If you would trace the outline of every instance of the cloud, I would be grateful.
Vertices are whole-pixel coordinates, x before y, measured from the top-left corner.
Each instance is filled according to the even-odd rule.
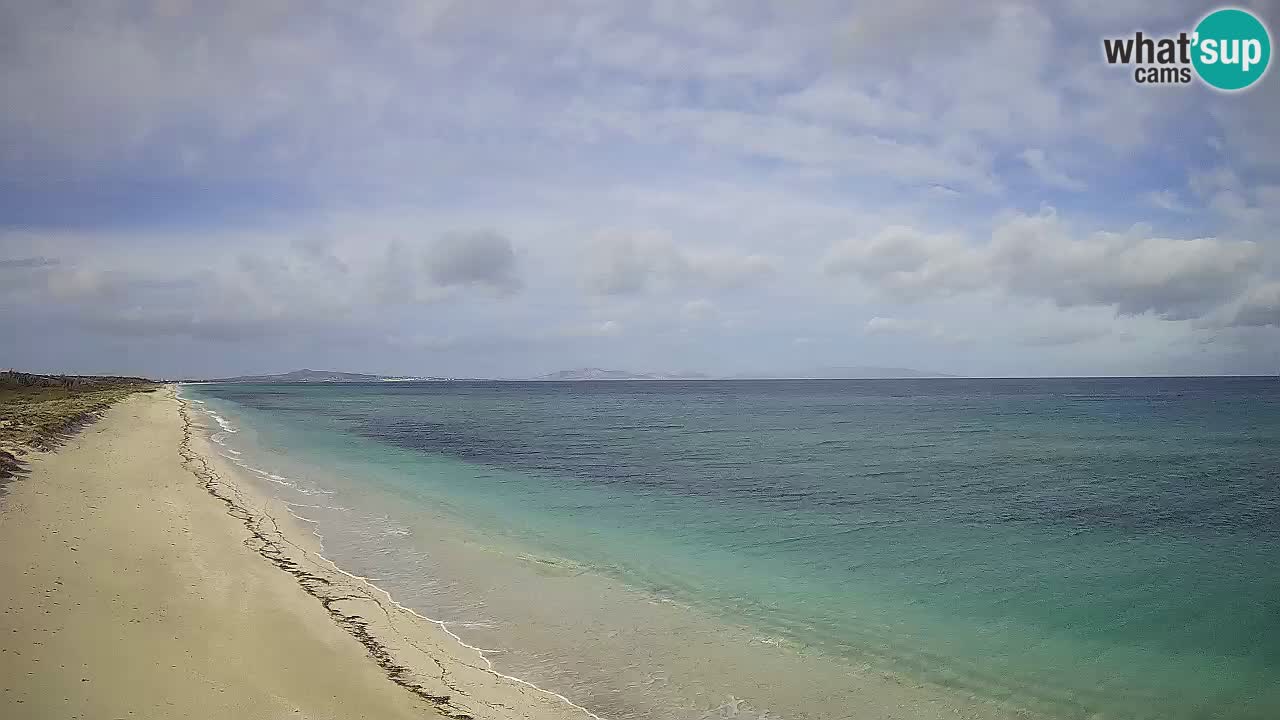
[[[429,183],[447,188],[461,174],[550,173],[592,148],[615,148],[625,139],[645,150],[684,155],[687,150],[774,162],[833,175],[925,184],[933,181],[996,193],[1002,185],[993,165],[998,150],[1024,146],[1057,147],[1060,140],[1132,145],[1155,133],[1175,94],[1149,92],[1096,66],[1097,35],[1068,32],[1083,15],[1016,4],[919,1],[850,8],[840,3],[673,6],[654,2],[633,10],[609,3],[568,3],[555,8],[511,7],[502,3],[392,0],[373,10],[333,10],[293,0],[268,3],[101,3],[67,6],[48,3],[0,8],[0,39],[11,61],[0,68],[0,87],[7,111],[0,119],[0,172],[29,182],[33,166],[47,179],[131,177],[277,181],[285,185],[402,193]],[[1220,122],[1271,117],[1260,111],[1224,115]],[[1266,123],[1249,121],[1238,132],[1263,135]],[[1087,65],[1078,77],[1061,69]]]
[[[1034,347],[1057,347],[1093,341],[1111,335],[1113,331],[1110,327],[1097,327],[1079,326],[1077,327],[1043,328],[1030,328],[1018,337],[1017,341],[1022,345]]]
[[[223,310],[206,307],[186,311],[136,307],[101,309],[74,318],[82,326],[95,332],[126,337],[169,337],[182,336],[200,340],[230,342],[268,338],[288,337],[309,328],[299,323],[300,318],[231,309]]]
[[[1168,189],[1163,190],[1151,191],[1143,194],[1142,199],[1148,204],[1154,207],[1171,212],[1182,213],[1192,212],[1190,208],[1184,204],[1175,191]]]
[[[929,119],[924,113],[909,107],[889,88],[868,91],[854,86],[843,80],[828,76],[819,79],[809,86],[780,97],[778,103],[781,109],[810,120],[833,121],[851,126],[875,130],[891,129],[904,130],[919,130],[926,126]]]
[[[1252,289],[1243,299],[1242,303],[1235,311],[1230,324],[1237,327],[1280,327],[1280,282],[1271,282]]]
[[[492,232],[446,233],[428,241],[412,243],[363,236],[356,240],[337,239],[310,227],[262,243],[226,236],[207,246],[225,251],[207,253],[200,263],[184,258],[185,247],[146,249],[149,238],[141,237],[138,250],[122,246],[119,238],[107,233],[91,233],[71,241],[66,236],[0,232],[0,244],[83,244],[82,255],[61,258],[43,256],[0,259],[0,307],[19,308],[98,333],[133,336],[175,336],[224,341],[315,333],[342,337],[361,334],[387,306],[408,307],[474,295],[501,299],[521,289],[514,248],[507,238]]]
[[[1273,184],[1271,176],[1250,181],[1231,168],[1220,165],[1212,168],[1190,171],[1187,185],[1194,196],[1202,201],[1209,213],[1224,223],[1226,229],[1238,235],[1270,244],[1275,242],[1274,228],[1280,224],[1280,185]]]
[[[589,326],[586,334],[596,336],[616,336],[622,332],[622,325],[618,322],[614,320],[604,320]]]
[[[435,303],[459,292],[478,291],[499,297],[510,296],[522,290],[524,286],[514,246],[507,237],[491,231],[445,233],[424,243],[393,240],[386,243],[382,251],[363,260],[368,266],[363,272],[363,282],[379,303],[390,305]]]
[[[851,238],[833,245],[827,252],[821,264],[822,270],[829,276],[851,275],[891,295],[904,299],[921,299],[926,297],[980,289],[986,280],[988,271],[979,252],[969,247],[965,240],[956,235],[924,233],[910,226],[890,226],[867,238]]]
[[[1216,103],[1206,108],[1222,130],[1224,157],[1243,170],[1275,170],[1280,167],[1280,142],[1277,142],[1273,119],[1280,111],[1280,95],[1271,84],[1275,82],[1274,78],[1268,78],[1266,84],[1258,86],[1253,91],[1232,95],[1233,102]],[[1280,18],[1280,3],[1269,0],[1259,4],[1260,15],[1273,29]]]
[[[944,182],[970,187],[988,193],[997,191],[999,185],[991,172],[992,154],[969,141],[955,137],[926,142],[840,128],[828,122],[815,122],[795,117],[731,108],[616,108],[579,100],[570,108],[572,126],[646,145],[678,143],[683,146],[698,147],[746,159],[764,160],[835,177],[872,177],[912,184]]]
[[[427,275],[440,287],[468,286],[478,286],[506,294],[513,292],[521,286],[516,270],[516,257],[511,243],[507,238],[492,232],[454,233],[443,235],[432,243],[426,254]]]
[[[1188,185],[1194,194],[1201,198],[1209,198],[1222,191],[1239,191],[1242,187],[1242,182],[1238,174],[1227,166],[1217,166],[1212,168],[1192,171],[1188,178]]]
[[[617,337],[623,334],[624,328],[623,322],[613,319],[607,319],[594,321],[570,323],[559,327],[554,333],[554,338],[596,338]]]
[[[1069,176],[1050,164],[1044,151],[1038,148],[1029,148],[1020,153],[1019,158],[1047,185],[1074,191],[1084,191],[1087,186],[1082,182]]]
[[[1113,29],[1118,26],[1129,27],[1138,24],[1194,19],[1195,13],[1203,13],[1203,5],[1187,0],[1176,0],[1155,5],[1139,0],[1071,0],[1063,4],[1075,20],[1104,28]]]
[[[722,248],[679,246],[666,236],[653,234],[607,233],[597,236],[589,243],[582,270],[585,283],[589,291],[602,295],[627,295],[678,288],[705,290],[729,290],[747,287],[765,281],[777,271],[778,261],[765,255],[739,252]]]
[[[1261,252],[1256,243],[1215,238],[1180,239],[1152,237],[1139,227],[1124,233],[1097,232],[1081,236],[1074,234],[1055,212],[1047,210],[1038,215],[1014,215],[997,225],[986,243],[970,243],[956,236],[928,234],[906,226],[892,226],[866,239],[852,238],[832,246],[822,264],[828,276],[852,276],[894,297],[909,301],[993,289],[1012,295],[1051,300],[1060,307],[1109,306],[1122,316],[1149,313],[1168,320],[1196,318],[1235,297],[1256,273]]]
[[[0,259],[0,271],[9,270],[20,270],[36,268],[50,267],[58,264],[58,261],[50,258],[42,257],[25,257],[23,258]]]
[[[855,9],[842,29],[842,35],[849,51],[861,58],[874,57],[890,51],[913,55],[941,55],[953,53],[967,44],[960,37],[980,35],[990,32],[999,15],[1000,7],[990,3],[972,3],[959,7],[935,0],[905,0],[890,4],[879,3],[862,6]]]
[[[1149,312],[1169,320],[1197,317],[1237,294],[1256,271],[1260,250],[1255,243],[1210,237],[1186,239],[1152,237],[1140,227],[1124,233],[1097,232],[1076,238],[1055,212],[1044,212],[1037,216],[1016,216],[997,227],[988,248],[989,261],[996,274],[995,281],[1015,294],[1048,298],[1063,307],[1094,305],[1114,306],[1119,314],[1134,315]]]
[[[863,117],[927,119],[920,127],[891,128],[892,132],[945,136],[966,135],[990,147],[1057,147],[1067,140],[1088,148],[1111,147],[1132,148],[1144,144],[1164,122],[1167,110],[1187,101],[1171,93],[1152,93],[1098,63],[1098,31],[1070,32],[1081,23],[1078,17],[1062,17],[1062,9],[1015,3],[968,3],[963,6],[932,0],[911,0],[882,6],[861,6],[852,11],[845,37],[854,70],[844,80],[876,103],[859,102]],[[877,68],[874,74],[865,73],[868,66]]]
[[[876,316],[867,321],[864,327],[865,334],[870,335],[893,336],[914,336],[955,345],[967,344],[972,341],[972,337],[964,333],[958,332],[940,323],[936,323],[892,317]]]
[[[865,328],[866,334],[884,334],[889,335],[909,333],[915,333],[919,328],[918,323],[891,317],[876,316],[867,321]]]
[[[339,332],[352,309],[347,287],[335,282],[322,283],[313,269],[291,266],[281,258],[240,256],[233,264],[216,269],[170,271],[163,268],[124,263],[119,267],[104,267],[80,261],[62,260],[30,278],[10,301],[33,315],[98,334],[133,337],[186,337],[203,340],[236,341],[268,337],[283,337],[326,329]]]
[[[607,295],[619,295],[640,293],[647,289],[656,277],[668,274],[675,261],[675,248],[668,243],[648,238],[614,237],[602,239],[592,244],[588,252],[585,271],[586,282],[589,289],[597,293]]]
[[[691,322],[704,322],[715,318],[719,315],[719,311],[714,303],[704,298],[687,301],[680,308],[679,313],[682,319]]]

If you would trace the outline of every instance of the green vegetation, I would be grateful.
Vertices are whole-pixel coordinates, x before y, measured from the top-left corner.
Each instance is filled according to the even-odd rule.
[[[155,390],[159,384],[142,378],[93,376],[56,376],[4,371],[0,373],[0,478],[9,476],[21,469],[19,457],[29,449],[47,449],[53,447],[113,403],[134,392]]]

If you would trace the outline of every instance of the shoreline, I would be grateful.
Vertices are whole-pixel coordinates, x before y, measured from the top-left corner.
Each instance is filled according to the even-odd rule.
[[[294,513],[288,500],[259,487],[216,434],[238,431],[200,400],[182,397],[180,387],[172,384],[159,391],[130,397],[107,410],[102,419],[58,451],[32,461],[32,474],[17,484],[16,501],[39,506],[42,484],[56,482],[79,488],[88,465],[105,465],[95,481],[101,498],[117,498],[108,513],[118,525],[114,530],[91,530],[107,547],[127,541],[132,528],[162,524],[155,514],[177,507],[177,521],[150,538],[160,574],[180,576],[183,601],[207,610],[201,623],[177,629],[158,661],[179,674],[227,624],[245,623],[252,627],[234,661],[246,654],[267,653],[254,643],[325,644],[331,656],[287,659],[262,674],[305,675],[271,700],[310,709],[304,717],[448,717],[471,720],[606,718],[619,708],[611,705],[605,716],[521,677],[499,671],[483,647],[453,632],[448,621],[436,620],[400,603],[391,591],[346,570],[324,554],[323,536],[304,525],[317,522]],[[986,702],[940,694],[902,678],[858,671],[841,679],[842,694],[863,704],[868,717],[990,717],[1007,715]],[[0,638],[14,635],[23,623],[51,610],[30,592],[24,604],[0,587],[0,608],[19,608],[0,616]],[[751,670],[780,708],[823,685],[773,686],[778,679],[762,666]],[[290,637],[257,637],[275,605],[285,605],[297,621]],[[120,682],[118,696],[88,716],[123,716],[119,709],[146,696],[146,689]],[[25,534],[29,542],[36,531],[0,505],[0,544]],[[316,676],[323,670],[362,676],[347,698]],[[273,587],[271,604],[237,592],[242,576],[252,576]],[[44,527],[83,534],[65,505],[45,515]],[[152,602],[174,592],[147,575],[128,590]],[[219,695],[252,694],[260,678],[228,677],[219,682]],[[153,655],[153,648],[134,645],[126,640],[110,640],[88,650]],[[0,639],[0,677],[19,677],[23,666]],[[100,607],[91,624],[111,630],[122,622],[118,616]],[[16,689],[29,695],[44,692],[39,683],[5,682],[4,694]],[[198,702],[191,717],[244,717],[244,712],[211,712]],[[838,666],[805,665],[831,682],[844,674]],[[733,662],[730,645],[702,658],[706,662]],[[49,657],[63,665],[87,650],[82,647]],[[97,559],[95,570],[110,577],[120,564]],[[601,646],[590,651],[597,660],[626,650]],[[743,698],[729,695],[729,703],[709,712],[736,711]],[[150,498],[155,488],[139,485],[149,478],[164,484],[160,498]],[[173,683],[179,696],[194,681],[182,677]],[[197,544],[178,554],[165,548],[193,540]],[[230,601],[208,609],[210,595]],[[139,491],[154,503],[148,508],[134,497]],[[92,704],[103,699],[90,694],[81,700]],[[164,605],[150,613],[165,618]],[[361,707],[355,714],[334,707]],[[83,552],[69,562],[90,560]],[[365,709],[370,702],[382,705],[380,710]],[[702,616],[687,618],[701,625]],[[1031,717],[1016,710],[1009,715]]]
[[[0,621],[0,715],[16,720],[52,717],[215,717],[396,718],[448,717],[477,720],[595,718],[563,699],[493,671],[483,653],[459,642],[456,636],[399,605],[386,593],[323,558],[315,544],[272,499],[256,496],[225,469],[172,384],[158,392],[131,395],[105,410],[100,418],[53,452],[31,452],[27,470],[0,501]]]
[[[197,438],[190,415],[194,401],[183,397],[175,386],[174,396],[179,405],[184,427],[182,449],[184,463],[209,494],[226,505],[230,514],[242,520],[254,539],[262,543],[256,550],[261,557],[296,578],[302,590],[319,601],[337,624],[345,629],[365,647],[371,659],[386,672],[389,680],[437,706],[448,717],[482,717],[467,713],[457,714],[449,695],[436,695],[413,677],[421,670],[399,664],[391,647],[379,636],[369,620],[357,615],[347,615],[332,606],[345,598],[326,595],[326,589],[335,585],[326,574],[303,569],[289,553],[287,547],[319,559],[328,569],[383,596],[389,608],[374,600],[385,613],[400,612],[439,629],[462,650],[472,652],[485,664],[484,670],[498,680],[517,684],[565,705],[571,716],[602,720],[606,719],[560,694],[523,679],[496,671],[483,649],[468,643],[449,628],[447,622],[428,617],[402,604],[387,590],[378,586],[367,578],[352,574],[324,555],[322,537],[313,531],[314,540],[302,538],[302,529],[262,511],[257,516],[247,506],[245,496],[252,498],[249,502],[265,505],[269,501],[247,489],[243,484],[232,483],[212,467],[212,463],[223,465],[220,454],[208,447],[202,452],[192,448],[192,441],[209,442],[208,438]],[[295,521],[310,523],[314,522],[295,513],[283,502],[285,511]],[[210,411],[206,411],[224,432],[228,430],[225,419]],[[267,533],[258,525],[269,520],[274,528]],[[219,491],[220,486],[229,488],[233,498]],[[268,536],[271,532],[278,537],[275,541]],[[224,468],[231,475],[235,470]],[[441,658],[433,658],[439,665]]]
[[[242,526],[207,496],[180,464],[181,425],[172,393],[134,393],[106,409],[100,419],[67,439],[55,452],[31,452],[27,469],[0,503],[0,620],[0,716],[16,720],[55,717],[194,717],[416,718],[438,716],[435,707],[391,685],[358,645],[286,576],[249,553]]]

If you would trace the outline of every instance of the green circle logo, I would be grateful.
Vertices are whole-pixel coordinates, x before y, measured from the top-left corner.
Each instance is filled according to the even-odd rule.
[[[1264,74],[1269,64],[1271,45],[1269,33],[1265,25],[1252,14],[1242,9],[1228,8],[1212,12],[1200,21],[1195,30],[1192,62],[1202,80],[1216,89],[1227,91],[1241,90],[1257,82]]]

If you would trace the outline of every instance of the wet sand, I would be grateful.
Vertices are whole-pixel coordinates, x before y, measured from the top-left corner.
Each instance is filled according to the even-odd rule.
[[[169,390],[127,397],[57,451],[29,456],[30,473],[14,481],[0,502],[0,714],[6,718],[404,718],[417,717],[530,718],[585,718],[591,715],[565,700],[492,671],[480,653],[459,643],[446,630],[394,604],[384,593],[326,562],[281,505],[233,484],[202,437],[192,431],[187,411]]]

